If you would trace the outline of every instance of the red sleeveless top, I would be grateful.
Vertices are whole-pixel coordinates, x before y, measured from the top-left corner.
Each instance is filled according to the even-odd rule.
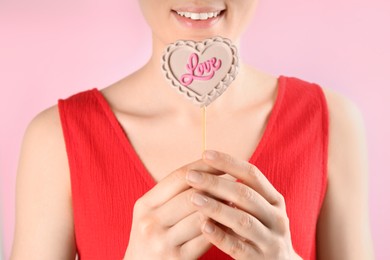
[[[127,247],[132,223],[132,212],[135,201],[155,185],[155,183],[142,163],[102,94],[96,88],[72,96],[64,100],[60,100],[58,105],[66,146],[70,168],[75,235],[78,253],[81,260],[98,259],[123,259]],[[328,112],[324,95],[321,88],[317,85],[294,78],[281,76],[278,80],[278,95],[262,138],[250,160],[252,164],[256,165],[275,187],[285,198],[287,212],[290,222],[292,241],[294,248],[299,255],[305,259],[316,259],[316,224],[326,190],[327,176]],[[231,259],[213,246],[201,259]]]

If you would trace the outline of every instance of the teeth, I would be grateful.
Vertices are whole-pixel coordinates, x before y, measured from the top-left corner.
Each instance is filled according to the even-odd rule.
[[[220,11],[215,12],[201,13],[183,12],[176,11],[180,16],[192,19],[193,20],[205,20],[216,17],[222,12]]]

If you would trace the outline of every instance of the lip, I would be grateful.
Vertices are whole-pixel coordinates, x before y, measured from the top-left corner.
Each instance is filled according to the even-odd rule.
[[[188,8],[179,8],[172,10],[173,16],[177,19],[179,23],[185,27],[195,29],[205,29],[210,28],[216,24],[224,15],[226,10],[222,9],[201,8],[190,7]],[[177,12],[186,12],[201,13],[220,12],[220,14],[216,17],[210,18],[206,20],[193,20],[189,18],[184,17],[178,14]]]

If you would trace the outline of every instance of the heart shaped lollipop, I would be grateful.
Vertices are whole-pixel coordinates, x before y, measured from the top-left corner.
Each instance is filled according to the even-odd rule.
[[[166,78],[170,81],[171,85],[184,95],[193,101],[194,103],[203,107],[207,106],[222,94],[233,81],[238,73],[238,60],[237,49],[228,38],[214,37],[200,42],[190,41],[185,41],[181,40],[169,45],[166,49],[162,59],[162,69]]]

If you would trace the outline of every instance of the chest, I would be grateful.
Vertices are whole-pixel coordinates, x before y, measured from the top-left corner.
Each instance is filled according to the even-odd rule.
[[[160,180],[173,171],[185,165],[201,158],[202,152],[202,134],[201,113],[199,110],[199,119],[189,120],[178,120],[174,118],[164,118],[146,119],[132,118],[122,114],[117,114],[118,121],[120,122],[132,148],[136,151],[140,159],[154,180]],[[271,104],[236,113],[213,116],[206,119],[206,149],[218,150],[232,155],[245,160],[249,160],[259,144],[267,125],[267,121],[272,109]]]

